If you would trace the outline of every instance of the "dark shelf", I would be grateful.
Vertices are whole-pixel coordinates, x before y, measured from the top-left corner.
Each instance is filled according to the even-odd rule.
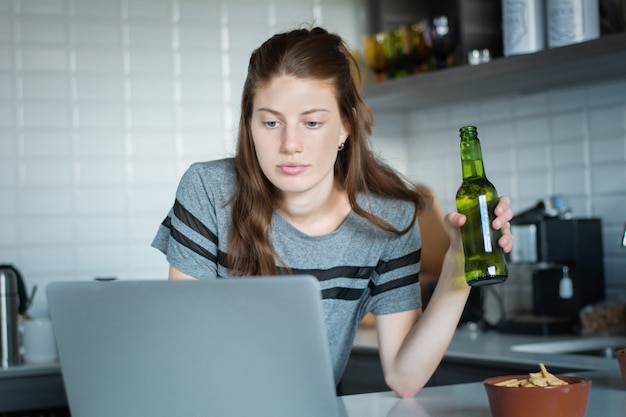
[[[430,106],[463,100],[493,97],[509,94],[526,94],[550,89],[577,85],[626,76],[626,33],[617,33],[586,42],[552,49],[546,49],[536,53],[495,59],[488,63],[475,66],[458,66],[436,71],[428,72],[365,86],[364,91],[364,98],[374,111],[407,111],[426,106]]]

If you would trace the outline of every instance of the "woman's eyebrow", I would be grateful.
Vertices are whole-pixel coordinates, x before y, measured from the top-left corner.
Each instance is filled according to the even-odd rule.
[[[268,108],[263,107],[261,108],[256,109],[257,112],[268,112],[275,115],[281,115],[281,113],[275,110]]]
[[[282,113],[276,110],[270,108],[262,107],[255,110],[258,112],[267,112],[278,116],[282,115]],[[330,110],[323,108],[312,108],[314,109],[307,110],[301,113],[301,115],[306,115],[318,112],[330,112]]]
[[[321,112],[330,112],[330,110],[323,108],[315,108],[308,110],[302,113],[303,115],[307,115],[312,113]]]

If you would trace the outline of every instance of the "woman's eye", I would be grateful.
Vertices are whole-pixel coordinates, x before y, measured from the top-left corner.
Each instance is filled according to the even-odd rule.
[[[307,127],[311,128],[315,128],[319,127],[321,123],[316,121],[309,121],[305,124],[307,124]]]
[[[266,121],[265,123],[266,127],[270,128],[274,128],[278,126],[278,122],[276,121]]]

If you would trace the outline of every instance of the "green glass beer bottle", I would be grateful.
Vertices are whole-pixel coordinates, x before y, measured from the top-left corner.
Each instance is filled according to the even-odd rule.
[[[495,188],[485,175],[482,157],[481,147],[477,134],[477,129],[473,126],[465,126],[460,129],[460,150],[463,181],[456,195],[456,204],[458,212],[465,215],[467,219],[465,224],[461,227],[462,239],[465,257],[465,279],[470,286],[479,286],[504,282],[508,277],[508,271],[502,248],[497,243],[501,235],[501,231],[492,229],[491,224],[495,217],[494,210],[498,200],[498,195]]]

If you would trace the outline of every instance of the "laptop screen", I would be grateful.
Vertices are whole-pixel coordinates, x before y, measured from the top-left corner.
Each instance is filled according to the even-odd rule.
[[[166,281],[58,282],[49,284],[47,290],[50,312],[58,345],[60,361],[72,417],[149,416],[216,416],[327,417],[341,414],[335,390],[322,311],[319,282],[311,276],[282,276],[188,281]]]

